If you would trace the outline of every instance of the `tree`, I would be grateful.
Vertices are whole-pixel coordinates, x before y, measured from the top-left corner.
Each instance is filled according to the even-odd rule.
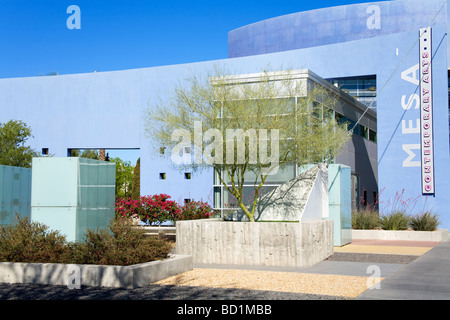
[[[252,222],[261,190],[269,175],[275,174],[279,168],[294,164],[299,165],[333,161],[335,156],[350,137],[345,125],[338,124],[334,117],[334,107],[338,101],[336,92],[299,78],[291,70],[280,72],[263,72],[253,77],[248,81],[236,76],[228,76],[221,72],[216,72],[213,77],[205,78],[195,75],[187,81],[187,86],[177,86],[170,100],[150,107],[147,112],[146,127],[148,135],[154,139],[156,147],[165,146],[172,149],[171,158],[172,162],[183,170],[188,167],[194,170],[212,166],[221,183],[236,199],[238,205]],[[244,183],[250,179],[254,188],[253,199],[248,207],[245,202],[243,191]],[[185,147],[194,147],[192,157],[181,155]]]
[[[31,128],[29,127],[23,122],[19,120],[11,120],[4,124],[0,123],[0,164],[4,165],[30,168],[31,166],[32,158],[40,155],[32,149],[30,146],[26,146],[26,142],[31,136]]]
[[[133,176],[134,168],[129,161],[124,161],[118,157],[114,158],[110,158],[110,162],[116,162],[116,198],[127,198],[131,196],[132,192]]]
[[[140,198],[140,159],[139,157],[134,168],[133,179],[132,185],[131,198],[136,200]]]
[[[94,149],[87,149],[83,150],[80,154],[80,150],[78,149],[72,149],[71,152],[71,157],[79,157],[97,160],[99,160],[100,156],[99,155],[99,151]]]

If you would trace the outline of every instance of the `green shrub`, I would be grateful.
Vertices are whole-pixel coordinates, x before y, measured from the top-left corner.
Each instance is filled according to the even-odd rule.
[[[352,228],[354,229],[369,230],[379,228],[380,224],[379,213],[378,211],[366,210],[358,210],[352,213]]]
[[[410,218],[405,212],[401,211],[397,211],[389,214],[383,215],[381,216],[380,220],[381,228],[385,230],[407,230],[409,225],[410,219]]]
[[[410,226],[413,230],[418,231],[432,231],[436,230],[438,225],[439,225],[439,220],[437,215],[430,212],[423,212],[423,213],[413,216],[410,221]]]
[[[109,230],[104,229],[95,231],[90,230],[85,234],[86,241],[69,245],[71,249],[66,256],[66,261],[72,261],[69,263],[82,264],[113,265],[130,265],[163,259],[167,257],[172,247],[169,242],[149,237],[144,235],[145,230],[133,227],[132,222],[127,219],[115,219],[109,226]]]
[[[102,229],[95,231],[90,230],[86,233],[84,242],[68,243],[65,236],[61,235],[58,231],[51,231],[46,225],[36,222],[30,223],[28,218],[21,218],[17,217],[15,223],[10,226],[0,227],[0,262],[50,263],[88,264],[111,265],[130,265],[163,259],[167,257],[173,246],[167,241],[157,239],[143,235],[145,230],[134,227],[129,219],[116,219],[110,224],[108,229]]]
[[[12,225],[0,227],[0,261],[4,262],[55,263],[61,261],[62,257],[67,253],[66,238],[57,231],[51,231],[48,227],[43,224],[35,222],[30,222],[28,218],[21,218],[17,214],[15,220]]]

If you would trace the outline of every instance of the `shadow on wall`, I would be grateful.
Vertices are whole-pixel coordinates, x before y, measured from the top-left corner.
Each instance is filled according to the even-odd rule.
[[[320,219],[328,214],[328,208],[327,166],[324,164],[314,166],[293,179],[264,195],[258,200],[255,212],[255,221],[300,221]],[[232,215],[233,220],[242,221],[247,221],[248,219],[242,208]]]
[[[357,175],[359,179],[358,191],[354,198],[352,198],[355,206],[358,206],[364,198],[363,190],[369,193],[366,198],[367,203],[371,203],[378,200],[378,184],[377,180],[378,175],[377,152],[377,144],[367,140],[362,137],[356,136],[354,135],[345,147],[346,151],[339,154],[336,158],[336,162],[351,167],[352,173]]]

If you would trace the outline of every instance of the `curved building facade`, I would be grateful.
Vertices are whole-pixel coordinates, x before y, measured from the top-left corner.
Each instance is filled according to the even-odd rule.
[[[296,13],[255,23],[229,32],[229,59],[119,71],[42,77],[0,79],[0,122],[16,119],[24,120],[32,129],[34,137],[29,143],[36,150],[45,150],[56,156],[67,156],[69,149],[141,149],[141,194],[167,193],[180,203],[186,199],[214,201],[214,178],[211,170],[186,174],[177,170],[159,151],[161,146],[155,145],[145,131],[145,111],[160,99],[169,99],[171,90],[190,75],[207,73],[220,66],[237,74],[259,73],[269,65],[273,70],[306,69],[337,86],[361,102],[358,106],[363,112],[349,110],[344,116],[358,124],[362,116],[374,115],[376,123],[361,135],[356,134],[336,161],[351,166],[358,191],[358,197],[370,203],[377,199],[381,211],[393,209],[403,203],[411,214],[426,209],[439,213],[442,228],[450,228],[449,197],[450,187],[448,97],[448,14],[446,0],[398,0],[357,4]]]

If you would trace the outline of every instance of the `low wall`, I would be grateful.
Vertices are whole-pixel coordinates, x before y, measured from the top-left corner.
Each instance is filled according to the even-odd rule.
[[[192,255],[194,263],[250,265],[283,266],[310,266],[325,259],[333,254],[333,220],[318,220],[299,223],[293,222],[247,222],[225,221],[213,219],[177,221],[176,248],[177,254]]]
[[[22,263],[0,262],[0,283],[29,283],[59,285],[68,285],[70,280],[79,275],[80,285],[91,286],[125,288],[133,288],[142,287],[174,275],[191,270],[193,269],[191,256],[176,255],[167,259],[129,266],[78,265],[50,263]]]
[[[434,231],[419,231],[403,230],[399,231],[395,230],[357,230],[353,229],[352,232],[352,239],[363,239],[386,240],[425,241],[429,241],[440,242],[447,240],[449,233],[447,229],[441,229]]]

